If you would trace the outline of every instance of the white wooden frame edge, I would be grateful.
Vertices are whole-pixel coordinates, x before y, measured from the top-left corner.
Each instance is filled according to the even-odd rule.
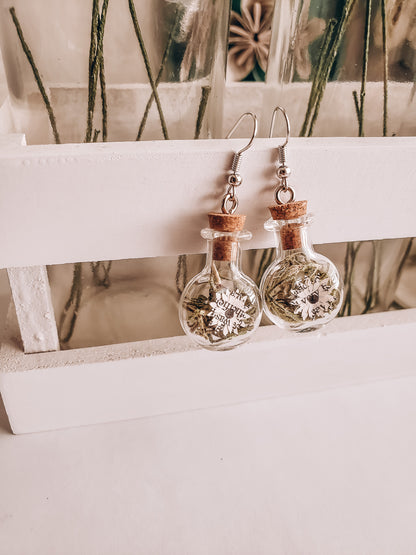
[[[416,368],[413,342],[416,332],[416,308],[402,311],[341,318],[334,321],[322,330],[300,337],[271,326],[260,328],[252,342],[228,352],[211,352],[194,348],[187,338],[180,337],[77,350],[25,355],[19,347],[17,323],[11,314],[9,328],[0,353],[0,360],[3,370],[0,374],[0,387],[13,432],[22,433],[141,417],[304,393],[336,387],[349,386],[381,379],[395,379],[415,374]]]
[[[17,347],[18,333],[12,324],[2,346],[0,386],[15,433],[118,419],[247,400],[302,390],[312,375],[315,387],[349,383],[357,371],[361,380],[403,375],[416,369],[415,358],[410,347],[415,330],[413,310],[338,320],[319,336],[284,338],[276,328],[263,328],[254,342],[233,352],[220,354],[194,350],[184,337],[67,352],[24,355]],[[218,207],[233,152],[242,146],[244,140],[215,140],[28,147],[0,147],[0,196],[0,229],[6,243],[0,253],[0,266],[27,277],[40,266],[65,262],[170,255],[203,250],[198,230],[206,224],[204,213]],[[292,139],[288,154],[298,198],[308,198],[316,219],[312,234],[316,243],[416,236],[415,206],[416,138],[342,139]],[[262,230],[268,204],[272,203],[277,139],[259,139],[243,160],[244,185],[239,190],[241,209],[248,214],[248,228],[255,232],[250,248],[269,247],[274,240]],[[26,351],[56,349],[56,326],[55,322],[38,343],[35,336],[40,327],[23,316],[27,308],[16,306]],[[272,370],[277,360],[300,380],[288,390],[285,385],[287,376]],[[36,311],[50,307],[47,287]],[[307,373],[313,359],[323,366],[323,371]],[[12,277],[13,294],[20,293],[17,281]],[[103,229],[96,225],[103,217],[109,223]],[[261,388],[255,388],[260,367]],[[122,218],[113,217],[115,208],[122,213]],[[100,198],[100,213],[96,209],[96,198]],[[399,367],[392,362],[400,355]],[[110,407],[115,390],[117,401]],[[315,359],[307,349],[313,348]],[[70,391],[75,397],[70,403]]]

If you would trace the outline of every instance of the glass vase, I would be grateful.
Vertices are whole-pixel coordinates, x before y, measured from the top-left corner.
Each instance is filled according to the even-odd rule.
[[[416,49],[414,19],[416,15],[416,3],[381,0],[276,0],[266,81],[268,85],[268,98],[265,109],[269,113],[277,98],[290,114],[293,134],[300,136],[379,136],[414,135],[416,130],[416,104],[414,100],[416,69]]]
[[[68,3],[61,0],[1,0],[1,44],[16,131],[25,133],[29,144],[130,140],[183,139],[219,137],[221,133],[222,109],[229,10],[229,2],[225,0],[108,0],[74,0]]]
[[[416,1],[364,0],[276,0],[266,80],[266,89],[261,132],[267,137],[271,111],[277,103],[282,104],[290,115],[292,134],[296,136],[395,136],[416,134],[416,32],[414,24],[416,16]],[[402,268],[408,255],[409,238],[405,240],[357,242],[339,246],[323,246],[321,250],[329,250],[336,259],[344,261],[345,300],[340,315],[347,315],[387,310],[393,306]],[[410,305],[405,298],[399,304]]]

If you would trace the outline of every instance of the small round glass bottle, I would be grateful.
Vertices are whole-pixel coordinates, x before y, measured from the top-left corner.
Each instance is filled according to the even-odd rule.
[[[272,218],[265,223],[265,229],[275,233],[277,244],[277,258],[267,269],[262,278],[260,288],[265,313],[272,322],[282,328],[297,331],[311,331],[318,328],[332,320],[340,310],[343,298],[343,288],[340,276],[334,264],[327,258],[315,252],[310,243],[307,228],[312,219],[307,214],[307,201],[297,201],[270,207]]]
[[[202,230],[200,235],[208,241],[206,265],[186,286],[179,302],[179,316],[183,330],[198,345],[211,350],[226,350],[231,349],[247,341],[259,326],[261,317],[261,300],[257,285],[240,270],[240,241],[250,239],[252,235],[249,231],[243,230],[245,215],[240,215],[208,213],[210,227]]]

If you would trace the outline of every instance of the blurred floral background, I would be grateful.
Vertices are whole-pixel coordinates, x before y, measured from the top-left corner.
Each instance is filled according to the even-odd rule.
[[[256,2],[243,0],[233,0],[230,22],[228,58],[227,63],[227,76],[232,81],[264,81],[266,72],[271,38],[271,33],[274,4],[274,0],[265,0]]]

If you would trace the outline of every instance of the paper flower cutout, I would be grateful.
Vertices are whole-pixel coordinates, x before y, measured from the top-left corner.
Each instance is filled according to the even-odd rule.
[[[249,307],[246,303],[247,299],[247,295],[242,294],[239,290],[231,291],[226,288],[216,292],[216,300],[210,303],[211,310],[208,314],[210,321],[210,326],[214,329],[216,334],[220,336],[226,337],[233,334],[238,335],[240,329],[247,327],[247,320],[251,319],[248,313]]]
[[[270,43],[273,8],[269,1],[264,0],[251,3],[242,3],[241,8],[241,16],[232,10],[231,14],[228,61],[228,71],[232,80],[237,81],[242,80],[253,71],[257,63],[264,72],[266,69]]]
[[[329,278],[323,281],[317,279],[312,281],[308,278],[299,283],[297,287],[291,291],[293,298],[289,303],[295,307],[294,314],[300,314],[303,320],[312,320],[323,317],[327,313],[331,312],[335,307],[337,299],[333,294],[334,286]]]

